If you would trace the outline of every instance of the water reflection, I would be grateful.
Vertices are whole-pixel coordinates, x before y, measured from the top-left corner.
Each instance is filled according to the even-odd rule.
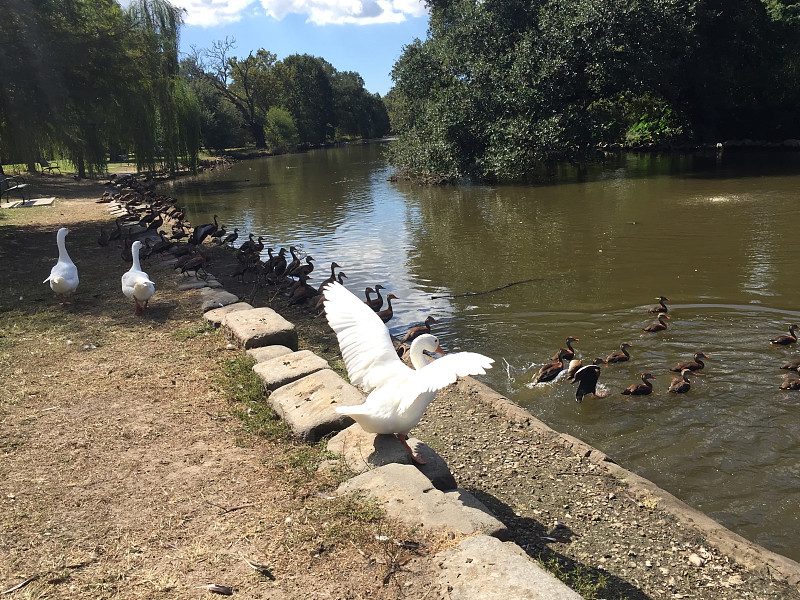
[[[227,170],[176,183],[174,191],[194,222],[207,221],[216,212],[228,228],[263,235],[273,248],[295,245],[315,257],[323,278],[332,259],[341,264],[355,293],[380,282],[399,297],[390,327],[398,335],[430,314],[441,322],[434,326],[446,350],[475,350],[497,358],[496,366],[484,380],[556,429],[576,435],[745,535],[779,552],[800,559],[794,540],[800,532],[800,486],[796,474],[800,460],[797,414],[800,395],[779,391],[781,361],[798,355],[797,348],[772,348],[767,341],[799,318],[800,283],[795,269],[800,242],[790,231],[799,214],[800,153],[767,155],[747,162],[741,155],[611,157],[577,177],[573,168],[560,168],[561,181],[535,186],[420,187],[386,181],[391,173],[377,145],[352,147],[240,163]],[[607,399],[574,402],[574,388],[564,381],[528,388],[530,378],[570,335],[581,338],[575,349],[585,358],[607,355],[625,341],[633,343],[631,362],[604,368],[600,382],[609,392]],[[688,395],[667,394],[671,365],[690,358],[699,349],[712,356]],[[660,334],[645,334],[641,328],[654,319],[646,311],[662,293],[672,299],[669,328]],[[647,369],[657,375],[654,395],[632,400],[618,393]],[[488,294],[477,293],[524,281]]]

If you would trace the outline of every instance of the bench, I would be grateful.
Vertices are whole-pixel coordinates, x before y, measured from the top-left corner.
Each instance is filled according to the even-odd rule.
[[[60,168],[58,164],[54,162],[49,162],[44,159],[39,160],[39,164],[43,173],[48,172],[52,173],[54,169],[58,170],[59,174],[61,174]]]
[[[22,176],[8,176],[0,172],[0,203],[5,196],[7,202],[10,202],[9,195],[11,191],[18,191],[22,197],[23,203],[25,200],[25,189],[28,185]]]

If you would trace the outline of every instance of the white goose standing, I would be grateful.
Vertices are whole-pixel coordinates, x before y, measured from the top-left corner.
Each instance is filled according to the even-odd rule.
[[[414,369],[409,368],[398,358],[388,330],[376,313],[339,283],[333,281],[325,289],[325,312],[330,325],[336,334],[351,383],[361,386],[369,395],[362,405],[336,407],[337,412],[350,416],[367,432],[379,434],[394,434],[403,444],[414,462],[424,464],[423,460],[414,454],[407,442],[407,434],[420,420],[426,408],[440,389],[456,381],[457,377],[484,373],[495,362],[491,358],[472,352],[461,352],[441,357],[431,362],[426,361],[423,351],[442,352],[437,338],[430,334],[421,335],[411,343],[410,356]]]
[[[57,242],[59,254],[58,262],[52,268],[49,277],[42,283],[49,282],[51,289],[58,295],[61,300],[60,304],[63,305],[67,304],[66,295],[74,295],[79,283],[78,272],[77,268],[71,259],[66,249],[65,242],[65,238],[69,231],[66,227],[61,227],[57,233]]]
[[[140,315],[147,307],[149,300],[153,295],[155,290],[154,284],[149,278],[148,274],[141,270],[139,253],[142,245],[140,241],[133,241],[132,248],[131,246],[133,263],[130,269],[122,275],[121,281],[123,294],[129,298],[133,298],[135,302],[135,308],[134,315]]]

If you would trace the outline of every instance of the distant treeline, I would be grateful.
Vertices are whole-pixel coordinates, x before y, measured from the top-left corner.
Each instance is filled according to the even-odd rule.
[[[278,62],[276,55],[263,49],[242,59],[230,55],[235,42],[227,40],[215,42],[209,49],[196,50],[191,57],[181,63],[181,70],[200,102],[202,111],[201,124],[202,139],[205,146],[220,150],[252,143],[257,147],[282,152],[350,139],[380,137],[388,133],[390,127],[388,113],[380,96],[365,91],[363,78],[356,72],[339,72],[324,59],[308,55],[291,55]]]
[[[75,163],[80,177],[104,171],[108,155],[133,154],[140,170],[197,168],[199,148],[223,149],[248,144],[278,152],[349,139],[383,136],[389,131],[389,118],[381,97],[366,92],[362,78],[355,72],[340,72],[322,58],[295,54],[280,61],[263,49],[242,59],[232,56],[233,40],[220,41],[180,62],[177,41],[183,12],[164,0],[133,0],[126,9],[115,0],[0,0],[0,136],[0,163],[24,163],[33,171],[39,158],[64,157]]]
[[[391,158],[396,167],[412,175],[437,181],[452,181],[465,176],[492,181],[522,180],[548,161],[585,159],[603,145],[702,144],[734,139],[780,140],[800,137],[800,2],[789,0],[463,0],[428,0],[431,16],[429,36],[408,46],[392,71],[395,85],[386,99],[398,139],[391,147]]]

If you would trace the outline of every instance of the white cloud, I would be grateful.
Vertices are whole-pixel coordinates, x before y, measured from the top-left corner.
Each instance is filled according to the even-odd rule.
[[[308,21],[317,25],[340,24],[354,24],[365,25],[381,23],[396,23],[405,21],[409,17],[419,17],[428,13],[423,0],[260,0],[261,5],[268,15],[279,21],[290,14],[306,15]],[[187,10],[183,17],[188,25],[197,25],[206,27],[240,21],[246,8],[259,0],[170,0],[173,5]]]
[[[241,21],[243,11],[257,0],[171,0],[171,4],[177,7],[186,9],[184,20],[186,24],[207,27]]]

